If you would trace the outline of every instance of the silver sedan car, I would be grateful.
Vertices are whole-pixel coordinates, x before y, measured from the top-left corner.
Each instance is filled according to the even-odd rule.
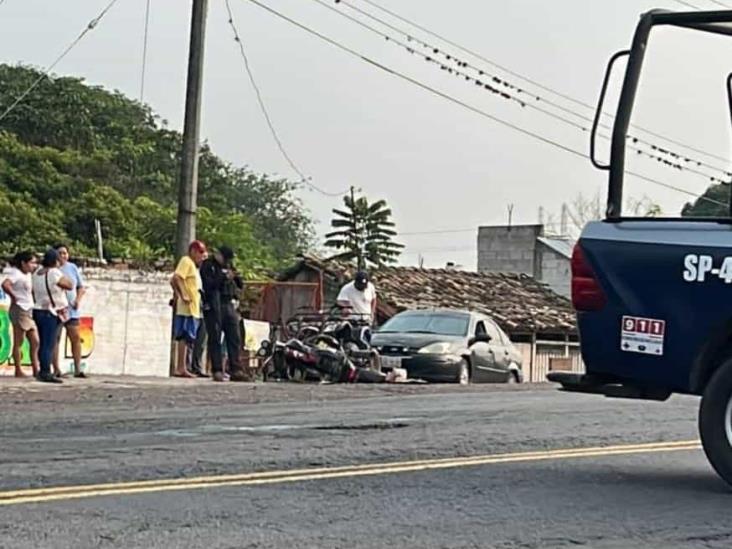
[[[397,314],[383,325],[373,336],[372,344],[380,352],[383,369],[398,367],[406,369],[409,377],[434,382],[452,382],[464,384],[473,382],[516,383],[523,381],[522,367],[522,357],[506,335],[489,316],[473,312],[447,309],[433,310],[412,310]]]

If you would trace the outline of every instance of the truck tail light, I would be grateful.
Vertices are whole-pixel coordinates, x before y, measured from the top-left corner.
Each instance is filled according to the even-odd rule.
[[[572,273],[572,300],[574,308],[578,311],[596,311],[602,309],[606,303],[606,297],[592,268],[588,262],[578,242],[574,248],[571,261]]]

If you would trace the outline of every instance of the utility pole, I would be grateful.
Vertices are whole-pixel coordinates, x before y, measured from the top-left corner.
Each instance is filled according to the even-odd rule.
[[[208,0],[193,0],[191,23],[190,43],[183,143],[182,148],[182,163],[180,176],[176,242],[176,255],[179,259],[187,253],[190,242],[195,239],[198,183],[198,166],[200,142],[200,123],[206,19]]]
[[[182,145],[178,208],[176,232],[176,260],[187,254],[189,245],[196,237],[196,220],[198,185],[198,169],[200,133],[200,123],[206,19],[208,0],[193,0],[192,7],[189,56],[183,141]],[[171,336],[170,375],[174,373],[176,366],[176,344]],[[175,308],[171,314],[175,315]]]

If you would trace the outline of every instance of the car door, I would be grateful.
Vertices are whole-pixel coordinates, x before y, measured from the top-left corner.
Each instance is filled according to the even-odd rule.
[[[490,382],[497,381],[500,376],[496,358],[496,349],[492,341],[488,343],[483,341],[474,343],[471,347],[472,368],[473,380],[476,382]],[[474,338],[487,335],[493,338],[496,334],[491,334],[491,328],[488,321],[484,318],[480,318],[476,321],[473,333]]]
[[[496,368],[497,374],[496,381],[505,382],[509,374],[509,367],[512,361],[511,346],[510,341],[500,328],[491,320],[487,320],[486,323],[489,335],[491,336],[491,346],[494,352],[496,363]]]

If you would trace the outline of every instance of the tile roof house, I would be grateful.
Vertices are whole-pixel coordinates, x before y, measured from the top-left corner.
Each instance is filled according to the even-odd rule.
[[[391,267],[372,273],[379,297],[377,317],[380,324],[403,310],[419,308],[449,308],[473,310],[491,316],[506,332],[522,354],[525,379],[532,382],[543,382],[547,373],[556,368],[577,372],[584,371],[578,340],[575,315],[568,299],[554,292],[546,285],[523,273],[479,273],[450,269],[424,269],[408,267]],[[296,264],[279,275],[278,280],[282,286],[279,299],[273,299],[279,309],[275,318],[284,319],[296,315],[295,304],[311,303],[323,308],[333,305],[343,284],[351,280],[355,270],[351,266],[310,256],[299,258]]]
[[[512,337],[519,335],[550,334],[557,336],[576,333],[575,316],[569,301],[551,290],[528,275],[519,273],[479,273],[448,269],[424,269],[408,267],[388,267],[374,272],[373,276],[379,297],[378,317],[382,322],[399,312],[407,309],[424,308],[450,308],[471,310],[489,315]],[[322,283],[323,304],[327,306],[334,303],[341,286],[350,280],[354,270],[351,266],[331,261],[326,261],[310,256],[304,256],[293,267],[280,274],[278,280],[282,281]]]

